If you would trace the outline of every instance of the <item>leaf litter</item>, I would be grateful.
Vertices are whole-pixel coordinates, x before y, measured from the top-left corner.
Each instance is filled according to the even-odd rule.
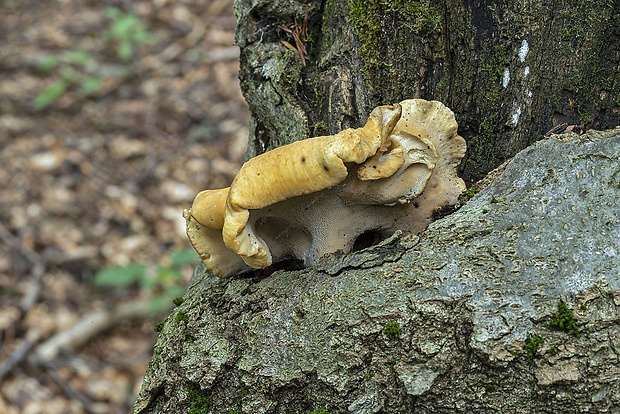
[[[7,0],[0,15],[0,188],[0,413],[91,413],[130,412],[157,338],[152,325],[165,317],[167,310],[154,314],[149,307],[152,296],[187,283],[192,271],[191,258],[179,259],[188,246],[181,214],[201,189],[227,187],[242,162],[247,137],[249,113],[238,86],[238,50],[233,44],[235,22],[231,0],[151,0],[109,2],[117,11],[111,12],[98,2],[69,0],[44,3],[32,0]],[[116,288],[97,288],[93,282],[99,270],[140,265],[142,272],[133,284]],[[85,329],[75,329],[87,320],[102,327],[87,337]],[[49,93],[42,105],[40,94],[56,82],[64,85]],[[127,22],[139,23],[143,34],[133,32]],[[109,35],[113,22],[120,37]],[[175,280],[177,270],[183,280]]]

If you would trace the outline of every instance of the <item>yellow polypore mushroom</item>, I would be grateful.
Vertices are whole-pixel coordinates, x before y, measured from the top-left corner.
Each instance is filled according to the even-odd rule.
[[[265,268],[273,262],[289,257],[300,259],[307,265],[313,265],[322,255],[340,250],[349,252],[359,235],[369,231],[386,234],[397,229],[416,234],[427,226],[435,209],[455,202],[466,186],[456,174],[456,167],[464,155],[466,142],[456,134],[457,125],[452,112],[437,101],[407,100],[396,105],[376,107],[363,128],[345,130],[335,135],[306,139],[262,154],[244,164],[228,189],[205,191],[197,196],[189,212],[185,212],[190,239],[206,265],[215,275],[226,276],[249,268]]]
[[[242,258],[225,247],[222,237],[222,229],[224,224],[225,208],[229,188],[215,190],[206,190],[199,193],[195,198],[190,210],[184,210],[183,215],[186,221],[186,229],[189,240],[203,262],[213,274],[224,275],[240,270],[245,267]]]
[[[259,209],[293,197],[316,192],[339,184],[349,175],[345,163],[361,163],[365,161],[386,144],[393,129],[401,116],[401,106],[380,106],[371,113],[366,123],[362,128],[345,130],[332,136],[325,136],[295,142],[260,155],[244,164],[231,185],[226,204],[225,220],[222,233],[225,245],[232,251],[240,255],[247,264],[255,268],[265,268],[273,262],[268,248],[256,235],[248,221],[251,209]]]

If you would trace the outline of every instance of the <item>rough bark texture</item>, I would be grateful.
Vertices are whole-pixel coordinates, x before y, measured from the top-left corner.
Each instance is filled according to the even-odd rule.
[[[588,0],[542,2],[353,0],[348,1],[238,0],[234,8],[239,19],[237,39],[242,55],[241,82],[252,113],[248,157],[299,139],[360,126],[374,106],[410,98],[438,99],[454,110],[469,149],[461,173],[471,183],[522,149],[495,181],[457,212],[436,222],[420,237],[396,235],[378,245],[346,255],[325,257],[316,267],[218,279],[198,266],[184,302],[166,320],[134,412],[139,413],[320,413],[323,408],[332,413],[518,412],[620,412],[620,178],[620,132],[549,138],[529,147],[553,126],[566,122],[604,129],[620,124],[620,9],[618,1]],[[300,34],[307,52],[303,59],[280,41],[295,45],[291,31],[299,30],[307,21],[307,36]]]
[[[467,182],[475,181],[559,124],[585,124],[586,128],[607,129],[620,124],[620,3],[616,0],[528,0],[524,1],[452,0],[349,0],[298,1],[292,0],[237,0],[235,10],[239,20],[236,39],[241,49],[241,74],[242,88],[253,113],[247,157],[292,141],[339,131],[344,128],[361,126],[367,115],[375,106],[411,98],[435,99],[443,102],[456,113],[460,133],[468,142],[469,149],[462,166],[462,175]],[[302,24],[306,20],[308,28],[304,66],[299,55],[282,44],[281,39],[295,46],[293,36],[280,25]]]
[[[432,224],[420,237],[395,235],[375,246],[349,254],[324,257],[316,267],[295,271],[280,270],[268,276],[255,274],[220,280],[198,267],[183,303],[166,320],[136,406],[135,413],[306,413],[323,409],[333,413],[409,413],[500,412],[523,413],[620,412],[620,130],[605,133],[571,134],[544,139],[519,153],[490,185],[456,212]]]

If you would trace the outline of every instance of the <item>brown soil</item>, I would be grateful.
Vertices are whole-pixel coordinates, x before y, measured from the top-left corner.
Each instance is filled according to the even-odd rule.
[[[143,303],[174,286],[186,286],[193,266],[182,266],[183,277],[160,282],[153,290],[138,282],[128,287],[103,289],[93,286],[93,277],[100,269],[131,263],[145,264],[148,274],[158,274],[157,265],[170,266],[171,251],[188,247],[182,214],[200,189],[227,187],[242,161],[247,136],[248,110],[238,87],[238,50],[233,45],[235,20],[232,11],[232,0],[49,1],[5,0],[0,15],[0,270],[0,413],[130,413],[157,336],[152,324],[166,316],[168,309],[158,314],[137,312],[126,319],[114,312],[124,306]],[[117,52],[120,41],[105,35],[115,21],[104,13],[105,6],[113,6],[125,13],[134,13],[156,37],[152,42],[135,41],[130,60],[124,61]],[[54,355],[43,354],[42,345],[55,335],[67,331],[86,314],[100,311],[115,327],[91,338],[79,329],[76,341],[59,348]],[[64,79],[67,91],[45,108],[36,111],[32,102],[46,87]],[[40,66],[52,56],[61,56],[61,62],[46,71]],[[82,91],[93,77],[101,81],[92,93]],[[87,65],[70,59],[80,54],[89,56]],[[80,334],[88,339],[80,345]]]

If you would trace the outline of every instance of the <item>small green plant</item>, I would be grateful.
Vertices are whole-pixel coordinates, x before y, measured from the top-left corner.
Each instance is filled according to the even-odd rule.
[[[230,413],[228,414],[242,414],[242,410],[232,410],[228,412]]]
[[[388,337],[392,339],[399,339],[401,335],[399,323],[395,321],[389,321],[385,326],[383,330],[383,333]]]
[[[130,263],[125,265],[109,267],[99,270],[95,275],[93,281],[95,286],[105,288],[126,289],[134,285],[138,286],[149,294],[151,307],[154,312],[159,312],[169,308],[172,300],[178,307],[183,301],[181,297],[185,290],[182,272],[182,267],[193,265],[200,259],[193,249],[186,248],[172,252],[165,262],[148,266],[140,263]]]
[[[557,313],[553,317],[549,324],[547,326],[548,329],[557,330],[563,331],[578,338],[580,337],[580,332],[576,324],[572,311],[567,307],[566,303],[561,300],[558,303]]]
[[[49,55],[41,59],[36,66],[37,70],[54,77],[54,81],[37,95],[32,103],[34,110],[42,110],[55,102],[70,89],[77,87],[79,96],[85,97],[100,90],[104,83],[105,78],[116,77],[123,75],[123,70],[103,72],[104,65],[89,51],[77,49],[63,51],[57,54]],[[104,10],[104,14],[110,21],[109,28],[96,36],[116,46],[116,56],[124,66],[133,58],[135,49],[140,44],[152,43],[156,40],[155,35],[147,30],[147,24],[134,14],[122,12],[119,8],[108,7]]]
[[[104,38],[117,44],[116,52],[119,59],[126,62],[132,59],[135,47],[140,44],[151,43],[157,39],[154,34],[148,31],[146,23],[133,13],[126,13],[115,7],[106,7],[103,14],[112,21],[109,30],[104,32]]]
[[[207,394],[196,385],[192,385],[188,390],[188,399],[190,403],[190,414],[208,414],[213,406],[213,401],[211,396]]]
[[[465,195],[470,198],[471,198],[479,192],[479,190],[477,189],[471,188],[465,191]]]
[[[307,413],[309,414],[331,414],[325,408],[321,408],[320,409]]]
[[[160,332],[162,331],[165,324],[165,322],[159,322],[155,324],[154,325],[154,331],[159,333]]]
[[[476,195],[479,191],[480,190],[473,188],[471,188],[467,190],[461,195],[463,203],[468,201]]]
[[[186,311],[182,310],[178,312],[175,317],[175,322],[179,323],[184,322],[188,322],[189,320],[186,314]]]
[[[77,50],[63,52],[57,55],[51,55],[46,57],[39,61],[36,67],[39,71],[46,73],[57,71],[57,79],[37,95],[33,102],[34,109],[39,110],[48,106],[58,99],[71,87],[75,85],[79,85],[79,91],[80,95],[85,96],[98,90],[101,86],[102,82],[102,78],[99,74],[95,73],[97,63],[92,55],[88,52]]]
[[[550,355],[553,356],[557,355],[559,351],[557,347],[552,347],[546,352]]]
[[[534,335],[525,346],[528,355],[528,359],[533,359],[536,355],[538,351],[538,346],[542,344],[545,341],[540,336],[536,335]]]

